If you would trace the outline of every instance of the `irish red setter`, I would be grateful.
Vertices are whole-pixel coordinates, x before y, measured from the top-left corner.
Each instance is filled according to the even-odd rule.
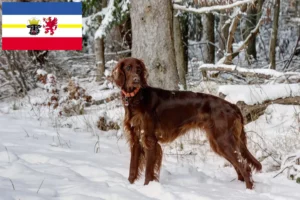
[[[226,159],[232,164],[236,171],[238,176],[238,180],[245,181],[247,189],[253,189],[253,182],[251,176],[251,167],[260,172],[262,166],[248,150],[246,144],[246,137],[243,125],[243,117],[238,107],[222,99],[212,95],[187,91],[171,91],[150,87],[146,82],[147,71],[144,64],[141,60],[134,58],[126,58],[118,62],[112,73],[111,79],[121,90],[122,100],[125,110],[125,114],[124,125],[126,136],[130,145],[131,155],[129,175],[128,182],[133,183],[140,175],[145,167],[145,185],[154,180],[158,181],[162,158],[162,149],[159,143],[164,143],[171,142],[191,129],[199,128],[205,131],[211,147],[215,152]]]

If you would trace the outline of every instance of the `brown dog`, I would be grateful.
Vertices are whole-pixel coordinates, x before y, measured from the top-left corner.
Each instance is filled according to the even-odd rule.
[[[205,131],[211,147],[215,152],[229,161],[234,167],[238,176],[238,180],[245,181],[248,189],[253,189],[253,182],[251,178],[251,166],[260,172],[262,166],[248,150],[246,146],[246,137],[243,125],[243,117],[238,107],[218,97],[207,94],[184,91],[170,91],[151,87],[147,85],[146,78],[147,71],[144,64],[141,60],[133,58],[125,58],[118,63],[114,69],[111,77],[114,83],[121,89],[122,99],[125,111],[124,127],[131,151],[130,170],[128,179],[132,184],[137,179],[145,167],[145,185],[154,180],[158,181],[162,158],[162,149],[158,142],[162,143],[171,142],[191,129],[199,128]]]

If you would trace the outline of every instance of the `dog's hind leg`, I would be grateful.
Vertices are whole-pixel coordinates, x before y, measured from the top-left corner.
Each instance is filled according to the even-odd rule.
[[[154,174],[155,180],[159,181],[157,180],[159,180],[160,170],[162,162],[162,158],[163,154],[162,149],[160,145],[160,144],[157,143],[156,146],[156,156],[154,170]]]
[[[229,159],[224,156],[225,159],[231,163],[235,170],[237,174],[238,178],[238,180],[244,182],[244,178],[238,168],[235,166],[233,164]]]
[[[253,187],[253,182],[251,176],[251,169],[248,164],[246,160],[242,157],[240,150],[239,152],[238,142],[234,136],[234,135],[228,131],[223,134],[223,137],[218,139],[217,142],[219,153],[221,155],[229,161],[230,161],[236,170],[239,177],[239,173],[240,173],[244,180],[248,189],[252,189]],[[238,180],[242,179],[240,176]]]
[[[251,170],[247,163],[247,162],[244,161],[241,155],[240,156],[238,151],[237,153],[234,148],[231,147],[233,146],[226,146],[222,151],[223,156],[228,160],[230,161],[237,171],[238,175],[239,175],[238,171],[242,177],[239,177],[239,180],[243,178],[246,184],[246,186],[248,189],[252,189],[253,187],[253,182],[251,176]],[[222,144],[221,147],[222,149]]]

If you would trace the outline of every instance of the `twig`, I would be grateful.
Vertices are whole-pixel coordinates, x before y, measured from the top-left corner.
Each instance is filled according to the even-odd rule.
[[[11,162],[10,159],[10,158],[7,147],[5,145],[5,147],[7,154],[9,162]]]
[[[11,179],[9,179],[12,185],[13,189],[14,191],[15,189],[15,187]]]
[[[39,187],[37,191],[37,195],[38,194],[41,187],[45,179],[46,178],[44,178]]]
[[[25,132],[27,137],[30,137],[27,131],[23,128],[23,129]]]
[[[94,146],[94,152],[97,153],[99,152],[100,148],[99,135],[97,135],[97,141]]]
[[[279,173],[278,173],[274,176],[272,177],[275,178],[279,175],[279,174],[284,173],[282,172],[289,168],[292,166],[286,166],[286,167],[279,171]]]

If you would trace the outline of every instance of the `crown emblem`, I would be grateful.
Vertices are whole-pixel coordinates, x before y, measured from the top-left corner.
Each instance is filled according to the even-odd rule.
[[[40,31],[39,28],[41,28],[41,25],[38,23],[41,21],[35,18],[32,18],[28,20],[29,24],[28,23],[27,28],[30,28],[29,34],[32,35],[38,35]]]
[[[37,18],[33,18],[29,20],[28,19],[29,25],[39,25],[40,20],[36,19]]]

